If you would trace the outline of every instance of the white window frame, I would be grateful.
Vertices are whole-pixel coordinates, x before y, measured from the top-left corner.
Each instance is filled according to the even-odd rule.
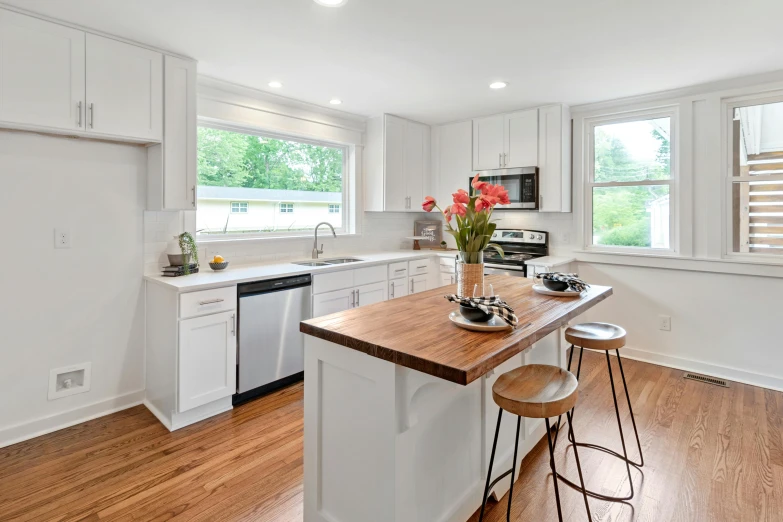
[[[202,127],[221,130],[272,139],[283,140],[341,149],[343,153],[343,179],[341,209],[345,210],[342,214],[342,224],[334,229],[338,235],[347,235],[352,234],[353,225],[349,221],[353,213],[349,209],[353,188],[350,173],[351,146],[344,143],[313,139],[295,135],[269,131],[255,127],[204,118],[198,118],[198,127]],[[235,233],[198,235],[196,239],[200,243],[241,240],[262,240],[304,237],[312,237],[313,231],[292,231],[280,230],[273,232],[254,233]]]
[[[757,176],[733,176],[733,141],[734,137],[733,126],[734,112],[736,108],[754,105],[783,102],[783,90],[770,92],[753,94],[722,99],[723,114],[722,123],[722,129],[724,153],[722,155],[722,170],[724,174],[724,181],[722,185],[723,199],[722,211],[723,215],[723,240],[722,259],[761,264],[783,264],[783,254],[768,254],[757,252],[750,252],[746,253],[733,251],[734,235],[733,206],[733,197],[732,186],[734,182],[757,181],[783,181],[783,174],[774,174],[765,176],[761,179]]]
[[[249,210],[249,202],[241,201],[232,201],[230,204],[230,209],[232,214],[247,214]],[[237,205],[238,210],[235,213],[234,209],[234,205]]]
[[[668,106],[623,113],[619,114],[615,113],[585,119],[586,140],[584,164],[586,168],[583,199],[584,214],[583,245],[585,251],[594,252],[676,256],[679,250],[679,237],[678,233],[679,205],[678,187],[679,177],[679,111],[677,106]],[[599,245],[593,245],[593,187],[644,186],[647,185],[669,185],[669,249]],[[670,117],[670,157],[671,175],[670,179],[632,182],[606,182],[596,183],[594,172],[594,129],[598,126],[647,120]]]
[[[292,203],[279,203],[279,213],[287,214],[291,214],[294,213],[294,204]]]

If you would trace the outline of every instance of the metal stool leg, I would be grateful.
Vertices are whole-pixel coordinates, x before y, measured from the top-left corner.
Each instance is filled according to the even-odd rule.
[[[554,442],[555,448],[557,443],[561,424],[561,419],[562,415],[559,415],[555,428]],[[576,373],[577,380],[579,379],[581,372],[583,353],[584,349],[580,347],[580,354],[578,364],[577,375]],[[575,347],[572,343],[569,356],[568,367],[567,366],[568,371],[571,371],[572,360]],[[573,444],[574,439],[573,438],[570,429],[567,434],[569,441]],[[572,419],[575,411],[575,407],[570,410]]]
[[[634,431],[640,458],[640,463],[630,463],[640,468],[644,466],[644,459],[636,424],[626,381],[619,351],[619,348],[616,352],[617,359],[621,374],[626,398]]]
[[[552,472],[558,516],[559,521],[562,522],[563,520],[560,501],[558,485],[558,474],[556,470],[554,455],[554,450],[549,419],[545,417],[545,422],[547,434],[548,444],[550,455],[550,465]]]
[[[626,496],[620,497],[603,495],[580,487],[561,475],[558,477],[571,487],[599,500],[610,501],[626,501],[632,499],[634,495],[634,490],[633,481],[630,470],[630,466],[640,467],[644,464],[639,440],[632,409],[631,414],[637,441],[637,445],[642,459],[640,464],[635,463],[628,458],[620,416],[610,359],[609,355],[607,350],[606,355],[607,365],[617,421],[622,444],[623,454],[620,454],[608,448],[590,443],[574,442],[572,438],[572,430],[569,431],[569,438],[572,446],[585,447],[602,451],[625,461],[628,475],[630,490],[630,494]],[[631,407],[627,385],[619,356],[619,350],[616,350],[621,370],[626,397],[629,407]],[[569,426],[573,421],[573,410],[572,415],[569,421]]]
[[[486,503],[491,488],[499,481],[509,474],[511,475],[511,484],[509,494],[507,513],[507,522],[510,522],[510,517],[513,492],[513,486],[515,478],[515,471],[518,452],[518,445],[521,419],[518,415],[514,454],[514,458],[511,469],[498,476],[494,481],[491,481],[492,471],[502,417],[503,409],[499,408],[498,420],[495,433],[487,478],[480,515],[479,522],[483,521]]]
[[[486,502],[491,484],[490,483],[498,438],[502,418],[503,410],[499,408],[498,418],[490,460],[486,484],[484,493],[479,522],[482,522],[484,514]]]
[[[580,461],[578,453],[577,445],[574,445],[574,453],[581,487],[584,499],[586,509],[588,517],[588,520],[592,521],[591,513],[587,496],[587,492],[585,486],[582,473]],[[567,412],[567,416],[569,417],[569,433],[574,440],[573,423],[571,418],[572,414],[571,412]]]

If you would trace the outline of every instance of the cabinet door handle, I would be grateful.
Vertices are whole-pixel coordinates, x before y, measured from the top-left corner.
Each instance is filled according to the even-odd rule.
[[[94,128],[94,110],[93,103],[89,103],[89,124],[90,128]]]
[[[502,153],[499,153],[499,167],[503,166],[502,165]]]
[[[202,301],[199,302],[200,305],[205,305],[219,303],[224,301],[224,299],[222,298],[215,298],[217,299],[213,299]]]
[[[503,153],[503,165],[506,166],[507,166],[507,154],[505,153]]]
[[[360,306],[360,291],[358,288],[356,291],[356,305],[357,307]]]
[[[540,195],[539,198],[539,209],[543,207],[543,195]]]
[[[414,282],[412,278],[410,280],[410,293],[413,293],[414,287]]]
[[[231,317],[232,319],[232,336],[236,337],[236,315],[234,314],[233,313]]]
[[[196,205],[196,189],[195,184],[192,188],[192,206],[195,207]]]
[[[390,298],[394,298],[394,282],[390,283]]]
[[[352,298],[351,307],[356,307],[356,291],[354,290],[352,290],[351,294]]]
[[[77,127],[80,128],[82,127],[82,103],[80,100],[77,105],[78,115],[78,120]]]

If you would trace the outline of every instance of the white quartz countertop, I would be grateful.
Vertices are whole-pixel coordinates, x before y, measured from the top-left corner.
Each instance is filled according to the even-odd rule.
[[[576,261],[576,258],[570,257],[565,257],[546,256],[527,260],[525,262],[526,265],[539,266],[554,267],[567,264]]]
[[[437,254],[429,249],[420,251],[401,251],[379,252],[333,256],[326,256],[320,259],[325,260],[341,257],[351,257],[361,259],[362,261],[336,265],[317,267],[296,265],[291,262],[230,266],[222,271],[212,271],[207,262],[202,262],[199,273],[180,277],[165,277],[158,275],[146,275],[144,280],[171,288],[179,292],[188,292],[213,288],[246,282],[256,281],[305,274],[316,274],[332,272],[400,261],[405,261],[432,257]],[[308,258],[297,261],[310,261]]]

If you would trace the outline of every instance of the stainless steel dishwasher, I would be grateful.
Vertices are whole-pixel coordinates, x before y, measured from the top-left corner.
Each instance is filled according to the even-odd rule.
[[[302,275],[242,284],[238,284],[239,316],[238,359],[238,389],[233,401],[235,405],[304,378],[304,336],[300,331],[300,321],[311,318],[311,275]]]

